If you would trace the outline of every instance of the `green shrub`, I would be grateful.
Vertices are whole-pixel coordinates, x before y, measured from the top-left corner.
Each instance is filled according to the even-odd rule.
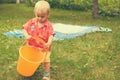
[[[91,8],[92,6],[91,0],[86,0],[88,1],[84,0],[47,0],[51,5],[52,8],[57,8],[68,9],[81,10],[87,10]]]
[[[16,0],[0,0],[0,3],[16,3]]]
[[[49,2],[52,8],[57,7],[55,8],[59,8],[60,4],[61,3],[57,0],[45,0]]]
[[[33,2],[32,4],[31,0],[26,0],[26,5],[29,6],[33,6]]]
[[[88,10],[92,10],[93,6],[93,0],[45,0],[49,2],[52,8],[58,8],[67,9],[84,11]],[[99,8],[99,14],[103,16],[119,16],[120,14],[120,8],[119,4],[120,6],[120,1],[118,0],[98,0]],[[26,4],[29,6],[34,6],[35,2],[39,1],[37,0],[26,0]]]
[[[40,1],[38,0],[26,0],[27,7],[28,6],[34,6],[37,1]]]
[[[99,14],[103,15],[104,16],[120,16],[120,1],[118,0],[99,0]]]

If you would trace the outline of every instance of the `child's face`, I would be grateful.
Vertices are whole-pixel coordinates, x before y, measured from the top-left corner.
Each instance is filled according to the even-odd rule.
[[[48,17],[50,9],[50,7],[49,3],[43,0],[39,1],[35,4],[34,12],[36,17],[36,18],[38,22],[43,23]]]
[[[41,13],[39,14],[35,13],[36,18],[39,23],[43,23],[48,17],[48,14],[46,13]]]

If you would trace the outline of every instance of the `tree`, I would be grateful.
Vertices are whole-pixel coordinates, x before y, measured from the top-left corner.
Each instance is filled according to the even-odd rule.
[[[20,2],[20,0],[16,0],[16,3],[19,4]]]
[[[98,17],[98,0],[93,0],[93,16],[96,20]]]

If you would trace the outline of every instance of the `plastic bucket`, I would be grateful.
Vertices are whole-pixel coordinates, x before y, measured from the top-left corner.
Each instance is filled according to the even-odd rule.
[[[43,61],[44,57],[44,54],[37,48],[29,46],[22,46],[19,50],[19,56],[18,60],[17,69],[18,73],[24,76],[32,76],[36,70]]]

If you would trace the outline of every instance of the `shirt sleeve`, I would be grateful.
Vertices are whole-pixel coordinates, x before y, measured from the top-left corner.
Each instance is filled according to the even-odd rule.
[[[25,29],[28,33],[29,31],[30,25],[32,24],[32,19],[30,20],[23,25],[23,29]]]
[[[27,30],[29,26],[29,21],[23,25],[23,29]]]

